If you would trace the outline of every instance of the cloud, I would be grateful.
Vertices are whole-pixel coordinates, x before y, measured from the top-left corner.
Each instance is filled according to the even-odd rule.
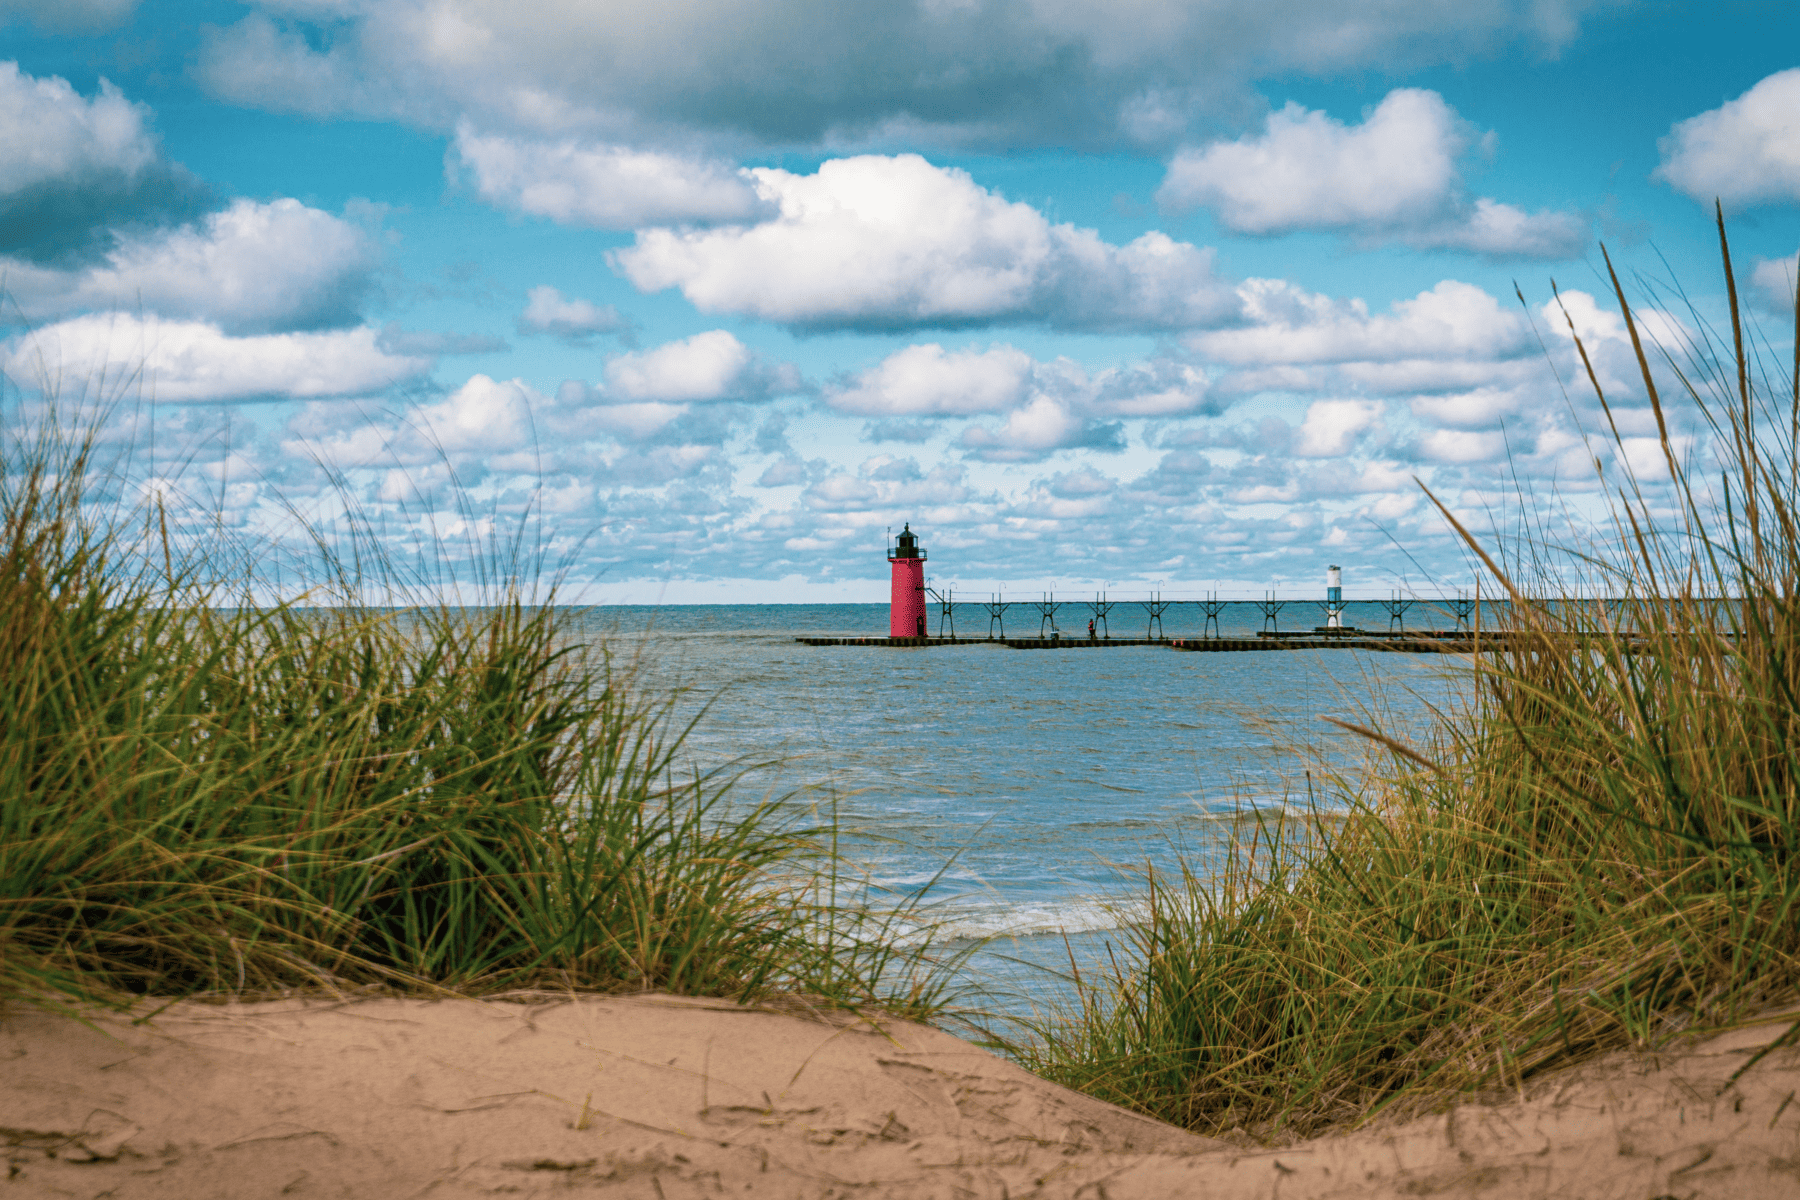
[[[382,329],[377,341],[378,348],[389,354],[424,357],[496,353],[508,351],[510,347],[502,338],[483,334],[458,334],[435,331],[406,330],[396,321],[389,321]]]
[[[1226,228],[1241,234],[1275,235],[1304,230],[1339,230],[1373,241],[1393,240],[1422,249],[1464,250],[1495,258],[1563,259],[1580,254],[1588,222],[1568,213],[1526,212],[1491,199],[1467,197],[1458,161],[1476,140],[1473,132],[1435,91],[1396,88],[1354,128],[1294,102],[1267,117],[1262,135],[1180,150],[1173,159],[1156,197],[1161,208],[1174,213],[1207,206]]]
[[[1221,323],[1236,315],[1237,297],[1213,272],[1213,253],[1151,232],[1122,247],[1103,242],[1093,231],[1052,224],[1029,205],[1010,201],[979,186],[962,170],[935,167],[919,155],[829,159],[811,176],[771,168],[752,170],[759,193],[780,209],[778,218],[757,224],[701,230],[648,229],[638,232],[634,246],[612,252],[613,265],[643,292],[675,287],[702,312],[743,314],[798,328],[887,330],[1028,322],[1079,330],[1182,329]]]
[[[1007,344],[949,352],[936,342],[905,347],[871,368],[825,392],[825,404],[839,412],[881,418],[865,431],[870,440],[922,441],[930,436],[926,426],[904,423],[904,418],[939,418],[1010,413],[1005,432],[977,432],[962,442],[990,456],[998,449],[1038,452],[1081,445],[1114,448],[1118,439],[1116,427],[1095,424],[1103,419],[1181,416],[1220,411],[1204,372],[1190,364],[1163,357],[1093,372],[1066,356],[1044,363]]]
[[[1528,213],[1514,206],[1483,197],[1475,199],[1473,209],[1441,225],[1403,233],[1399,240],[1417,248],[1463,250],[1491,259],[1522,259],[1557,261],[1579,257],[1588,246],[1589,224],[1586,218],[1572,213],[1546,211]]]
[[[960,504],[975,498],[976,493],[968,484],[963,466],[944,463],[926,473],[913,459],[882,455],[866,460],[854,473],[840,469],[811,484],[801,495],[801,503],[811,510],[827,512],[848,512],[890,509],[900,506],[944,506]]]
[[[1574,289],[1561,292],[1559,301],[1546,302],[1538,311],[1553,339],[1552,344],[1570,366],[1564,377],[1585,393],[1589,387],[1585,371],[1575,365],[1570,324],[1585,346],[1616,417],[1621,417],[1621,404],[1638,403],[1647,405],[1640,369],[1625,323],[1616,310],[1603,306],[1589,293]],[[1698,340],[1697,332],[1669,311],[1645,306],[1632,309],[1638,332],[1649,350],[1654,373],[1666,376],[1657,347],[1678,362]],[[1638,414],[1648,421],[1652,414],[1646,406]],[[1664,387],[1671,387],[1675,381],[1665,378]]]
[[[590,340],[595,335],[627,332],[630,326],[626,318],[612,305],[596,305],[584,299],[568,299],[555,287],[545,285],[532,288],[528,293],[528,305],[517,321],[519,332],[527,334],[549,334],[577,344]]]
[[[1102,423],[1078,414],[1068,404],[1041,393],[1024,406],[1012,412],[1001,426],[972,425],[964,431],[959,442],[981,460],[992,462],[1017,462],[1038,461],[1059,450],[1082,448],[1114,453],[1124,449],[1122,429],[1118,423]]]
[[[1116,510],[1112,494],[1117,488],[1117,481],[1093,471],[1058,474],[1048,480],[1034,480],[1031,486],[1015,504],[1015,510],[1036,519],[1065,520],[1083,520],[1101,516]]]
[[[1793,254],[1782,258],[1757,261],[1752,273],[1752,288],[1763,306],[1779,314],[1791,316],[1794,310],[1796,282],[1800,277],[1800,263]]]
[[[921,444],[930,440],[937,431],[928,421],[909,421],[898,419],[885,419],[866,423],[862,432],[863,440],[874,443],[897,442],[908,444]]]
[[[1491,429],[1507,418],[1526,408],[1531,400],[1523,389],[1513,388],[1484,387],[1469,391],[1447,394],[1416,396],[1409,403],[1414,416],[1439,426],[1461,429]]]
[[[417,406],[411,412],[408,424],[426,436],[432,449],[454,454],[473,452],[484,455],[495,451],[523,449],[538,440],[536,412],[550,407],[547,398],[519,379],[502,382],[478,373],[440,403]]]
[[[1449,279],[1411,299],[1394,302],[1390,315],[1371,315],[1362,300],[1341,301],[1306,291],[1282,280],[1250,279],[1239,287],[1247,323],[1241,328],[1194,333],[1185,342],[1208,359],[1237,366],[1266,366],[1276,364],[1401,363],[1413,360],[1489,360],[1510,358],[1526,353],[1533,345],[1526,319],[1504,308],[1484,289]]]
[[[1080,499],[1112,493],[1117,490],[1118,481],[1091,468],[1083,468],[1076,471],[1060,473],[1047,480],[1044,485],[1051,495],[1065,499]]]
[[[849,386],[826,392],[826,403],[840,412],[884,417],[971,415],[1006,411],[1024,400],[1035,364],[1028,354],[1006,345],[950,352],[934,343],[906,347],[857,377]]]
[[[757,454],[781,454],[793,458],[794,450],[786,432],[789,424],[789,416],[778,410],[772,410],[767,412],[754,432],[752,445]]]
[[[726,400],[757,401],[799,390],[803,386],[798,371],[788,364],[769,365],[728,331],[713,330],[643,352],[622,355],[609,361],[604,371],[610,393],[625,400],[682,403]]]
[[[202,402],[276,398],[318,398],[370,394],[428,371],[433,363],[426,358],[390,354],[379,348],[377,330],[367,327],[340,331],[230,337],[214,324],[192,321],[158,321],[117,313],[85,315],[34,330],[6,346],[4,362],[8,376],[29,387],[60,378],[119,379],[130,393],[167,402]]]
[[[165,160],[149,126],[149,109],[126,99],[114,85],[102,78],[94,97],[84,98],[60,77],[38,79],[20,72],[17,62],[0,62],[0,193],[0,253],[40,264],[89,260],[109,246],[111,229],[162,225],[198,214],[207,204],[208,190],[185,170]]]
[[[731,437],[743,415],[730,407],[731,403],[757,403],[806,389],[805,381],[791,364],[769,362],[728,332],[717,329],[641,352],[619,355],[606,363],[603,385],[565,379],[542,419],[545,428],[569,444],[610,437],[623,443],[721,446]],[[754,435],[760,452],[792,453],[773,414]]]
[[[372,418],[341,405],[311,404],[287,425],[294,451],[304,447],[340,464],[397,464],[413,477],[447,462],[454,465],[464,487],[491,473],[563,476],[569,496],[589,494],[595,486],[660,486],[714,467],[722,461],[715,447],[671,436],[689,411],[685,405],[656,402],[620,403],[578,381],[566,382],[550,397],[520,379],[500,380],[477,373],[443,400]],[[610,439],[624,446],[607,448]]]
[[[1294,443],[1294,452],[1301,457],[1336,457],[1348,453],[1362,435],[1378,426],[1385,407],[1379,402],[1363,400],[1318,400],[1309,406]]]
[[[1455,429],[1430,431],[1419,440],[1419,451],[1429,461],[1460,464],[1494,461],[1507,453],[1506,436],[1500,432],[1484,432]]]
[[[424,117],[433,105],[426,97],[408,98],[405,88],[378,72],[366,76],[342,44],[318,52],[297,29],[279,26],[265,15],[253,12],[228,30],[202,25],[200,50],[194,73],[203,85],[220,98],[273,111],[298,112],[317,117],[359,112],[367,115]],[[378,24],[388,25],[398,14],[398,5],[375,13]]]
[[[794,458],[781,458],[770,464],[756,481],[756,486],[766,488],[790,486],[806,482],[808,477],[808,472],[805,464]]]
[[[38,320],[93,309],[145,310],[165,317],[209,321],[230,334],[339,328],[359,323],[361,303],[373,288],[382,253],[376,241],[354,224],[291,199],[262,203],[241,199],[191,226],[118,236],[100,262],[73,271],[10,263],[7,284],[23,310]]]
[[[1104,417],[1167,417],[1219,413],[1223,407],[1218,399],[1210,395],[1210,380],[1204,371],[1191,364],[1160,356],[1146,362],[1102,370],[1090,378],[1084,370],[1065,372],[1065,393],[1079,396],[1083,409],[1094,415]]]
[[[1744,94],[1718,107],[1678,123],[1658,143],[1662,161],[1652,175],[1699,202],[1710,204],[1716,197],[1729,207],[1800,202],[1800,79],[1800,68],[1791,68],[1764,78]]]
[[[577,442],[591,439],[596,433],[614,437],[625,442],[642,442],[659,436],[690,411],[687,404],[658,401],[622,402],[605,391],[578,380],[566,380],[560,386],[556,396],[559,416],[554,427],[559,434]]]
[[[1009,150],[1170,143],[1196,122],[1242,110],[1257,79],[1458,62],[1521,44],[1548,51],[1567,43],[1594,0],[1501,0],[1456,6],[1400,0],[1376,14],[1323,0],[1274,5],[1258,0],[1138,0],[1127,9],[1068,3],[939,2],[848,6],[828,0],[746,3],[736,0],[694,0],[661,8],[555,0],[530,6],[481,0],[363,0],[353,5],[298,5],[280,0],[226,28],[205,31],[195,70],[202,83],[224,99],[278,111],[399,117],[447,130],[465,115],[483,129],[516,129],[551,138],[596,136],[617,144],[673,144],[692,135],[763,146],[913,144]]]
[[[1169,500],[1193,496],[1213,473],[1213,463],[1203,454],[1190,450],[1173,450],[1164,454],[1157,466],[1131,483],[1129,491],[1163,513]]]
[[[1311,228],[1394,227],[1435,219],[1459,177],[1454,161],[1468,146],[1462,123],[1436,92],[1397,88],[1355,129],[1294,102],[1267,117],[1263,136],[1183,150],[1176,156],[1156,197],[1160,205],[1175,212],[1206,205],[1235,233],[1272,234]]]
[[[747,221],[766,215],[768,207],[743,172],[728,164],[615,145],[598,145],[567,138],[553,143],[477,133],[465,122],[459,125],[450,153],[473,175],[478,193],[489,203],[565,223],[605,229]]]
[[[500,381],[478,373],[439,402],[409,406],[403,412],[372,415],[357,406],[311,402],[287,422],[283,450],[290,457],[304,460],[315,455],[340,468],[376,467],[382,470],[378,499],[412,499],[448,482],[451,467],[464,488],[488,474],[496,457],[532,449],[542,444],[545,419],[553,414],[555,403],[521,380]]]

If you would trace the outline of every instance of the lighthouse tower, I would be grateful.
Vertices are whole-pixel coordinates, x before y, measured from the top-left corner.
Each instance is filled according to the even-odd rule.
[[[1336,629],[1342,627],[1342,614],[1343,608],[1340,566],[1335,564],[1328,567],[1326,584],[1327,582],[1327,628]]]
[[[891,590],[890,637],[899,638],[925,637],[927,628],[926,620],[924,570],[926,552],[918,544],[917,535],[911,534],[909,522],[899,536],[888,558],[891,568]]]

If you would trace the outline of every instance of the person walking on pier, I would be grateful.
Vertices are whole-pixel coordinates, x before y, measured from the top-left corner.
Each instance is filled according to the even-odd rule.
[[[1097,640],[1096,635],[1096,621],[1091,617],[1087,624],[1087,631],[1090,642]]]

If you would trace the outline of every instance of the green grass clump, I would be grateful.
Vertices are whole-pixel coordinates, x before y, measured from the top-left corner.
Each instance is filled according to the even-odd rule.
[[[1661,436],[1667,486],[1609,482],[1617,522],[1609,551],[1567,552],[1606,604],[1579,598],[1542,573],[1526,580],[1512,563],[1555,563],[1558,549],[1537,538],[1522,555],[1493,556],[1457,526],[1511,600],[1503,624],[1473,656],[1471,700],[1443,716],[1432,739],[1412,746],[1369,730],[1378,757],[1367,775],[1337,781],[1350,809],[1342,820],[1251,819],[1218,870],[1150,877],[1150,917],[1134,929],[1132,963],[1082,985],[1080,1007],[1013,1049],[1039,1074],[1199,1131],[1299,1134],[1452,1089],[1519,1088],[1535,1074],[1615,1047],[1652,1045],[1688,1027],[1729,1022],[1752,1007],[1790,997],[1800,980],[1800,507],[1800,359],[1771,386],[1745,345],[1721,217],[1719,233],[1731,295],[1732,350],[1713,356],[1703,342],[1664,362],[1728,452],[1696,477],[1680,459],[1637,322],[1613,278]]]
[[[785,992],[927,1016],[942,1000],[921,948],[905,951],[841,891],[828,835],[804,828],[783,803],[733,800],[729,775],[682,773],[670,698],[640,695],[602,651],[577,644],[552,596],[528,606],[515,591],[480,609],[256,606],[244,598],[248,577],[220,580],[201,555],[179,555],[155,504],[139,514],[96,516],[94,439],[66,438],[49,422],[6,442],[0,503],[0,997],[55,1004],[377,986],[421,993],[487,993],[546,986],[607,991],[653,989],[754,999]]]

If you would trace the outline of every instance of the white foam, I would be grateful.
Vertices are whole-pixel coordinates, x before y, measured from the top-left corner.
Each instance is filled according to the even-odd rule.
[[[918,942],[928,937],[937,942],[969,939],[1014,938],[1120,930],[1148,916],[1144,898],[1121,895],[1073,897],[1065,900],[970,902],[962,899],[924,906],[893,918],[893,930],[902,942]]]

